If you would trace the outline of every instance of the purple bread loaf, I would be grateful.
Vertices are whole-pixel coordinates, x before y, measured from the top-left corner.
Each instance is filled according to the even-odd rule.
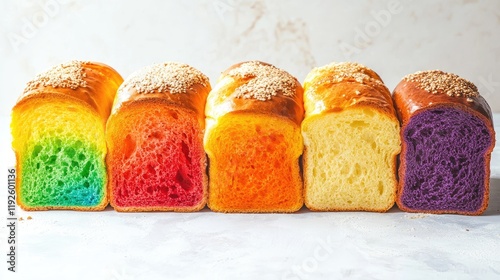
[[[472,83],[456,75],[436,70],[415,73],[407,76],[395,88],[393,97],[402,126],[402,150],[400,160],[397,204],[401,210],[411,212],[442,213],[451,213],[471,215],[479,215],[487,208],[489,195],[490,158],[495,142],[495,138],[490,107]]]

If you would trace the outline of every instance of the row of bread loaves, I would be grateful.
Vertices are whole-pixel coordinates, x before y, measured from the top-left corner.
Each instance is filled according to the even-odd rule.
[[[358,63],[334,63],[311,70],[302,85],[289,73],[267,63],[252,61],[237,64],[224,71],[213,88],[205,75],[189,65],[170,62],[149,66],[133,74],[124,81],[114,69],[101,63],[74,61],[51,68],[29,82],[13,110],[11,127],[17,163],[17,202],[25,210],[65,209],[82,210],[103,210],[109,202],[117,211],[197,211],[206,206],[217,212],[295,212],[305,204],[312,211],[387,211],[396,203],[403,211],[479,215],[485,210],[488,204],[490,157],[495,140],[490,108],[472,83],[456,75],[436,70],[419,72],[404,77],[391,94],[376,72]]]

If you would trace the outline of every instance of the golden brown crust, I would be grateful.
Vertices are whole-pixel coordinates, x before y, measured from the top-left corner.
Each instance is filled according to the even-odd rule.
[[[282,214],[293,213],[297,212],[302,209],[303,205],[303,203],[296,207],[288,209],[276,209],[270,210],[266,209],[265,211],[253,209],[239,209],[235,210],[231,209],[232,210],[221,209],[214,207],[210,207],[210,204],[207,205],[210,210],[214,212],[220,213],[231,214]]]
[[[20,106],[24,103],[33,98],[45,98],[57,96],[64,99],[73,100],[81,103],[93,109],[101,118],[104,125],[111,111],[111,107],[116,93],[115,89],[124,81],[119,73],[109,66],[101,63],[92,62],[73,61],[64,65],[78,63],[81,68],[83,79],[85,86],[70,87],[54,86],[49,84],[45,85],[36,80],[30,82],[24,93],[17,102],[16,106]]]
[[[184,208],[176,207],[123,207],[114,205],[111,199],[111,206],[118,212],[177,212],[181,213],[196,212],[202,210],[206,205],[206,194],[205,197],[199,204],[192,207],[182,207]]]
[[[394,205],[392,205],[386,209],[374,209],[356,208],[348,209],[340,208],[336,208],[332,207],[321,209],[310,206],[306,203],[306,207],[310,210],[314,212],[359,212],[361,211],[370,212],[385,213],[391,209]]]
[[[362,65],[355,63],[333,63],[322,67],[314,69],[308,75],[304,83],[304,101],[306,114],[306,118],[314,115],[341,111],[348,108],[355,107],[369,107],[374,108],[391,117],[396,119],[393,102],[389,91],[380,78],[374,71]]]
[[[444,105],[462,109],[472,113],[477,116],[478,114],[482,115],[481,119],[486,119],[488,123],[492,124],[492,115],[491,110],[485,99],[481,96],[450,96],[442,92],[436,94],[432,94],[420,87],[417,83],[411,81],[403,80],[395,87],[393,95],[398,115],[402,123],[406,124],[410,118],[420,109],[426,109],[435,106],[442,106]]]
[[[208,118],[216,119],[228,113],[237,111],[276,116],[289,119],[299,126],[304,116],[303,99],[303,90],[301,85],[298,80],[286,72],[267,63],[256,61],[249,61],[236,64],[224,71],[218,81],[216,87],[208,97],[205,111]],[[265,100],[249,97],[239,95],[237,89],[242,87],[246,87],[249,92],[251,88],[247,86],[255,80],[263,80],[257,73],[258,69],[252,74],[252,68],[266,68],[280,75],[285,79],[294,79],[290,94],[284,94],[280,92],[279,86],[274,87],[269,87],[270,91],[266,92],[261,92]],[[250,65],[248,71],[249,75],[233,74],[243,67]],[[282,82],[281,77],[275,77],[275,81],[262,81],[265,83]],[[263,88],[257,88],[255,94],[257,95]]]
[[[143,88],[133,83],[126,82],[119,88],[113,108],[113,114],[122,108],[137,101],[149,100],[155,103],[159,102],[177,107],[184,108],[196,112],[200,124],[204,127],[205,109],[206,98],[211,89],[210,84],[207,77],[199,71],[189,65],[178,63],[168,62],[166,63],[153,65],[137,72],[131,75],[127,80],[134,79],[140,80],[145,79],[151,75],[155,75],[155,72],[164,70],[167,71],[174,71],[183,76],[182,78],[187,79],[194,77],[198,79],[191,79],[192,84],[189,83],[177,85],[175,89],[166,85],[161,88]],[[186,71],[192,74],[188,77]],[[169,81],[162,81],[166,83]]]
[[[495,145],[495,135],[491,111],[490,107],[484,98],[478,94],[470,95],[463,95],[449,96],[443,89],[438,89],[432,93],[428,90],[421,83],[405,78],[394,89],[393,96],[398,116],[402,125],[401,133],[402,137],[406,127],[411,118],[417,115],[433,108],[453,108],[465,111],[483,120],[492,136],[492,143],[485,154],[485,174],[484,178],[485,186],[483,204],[477,212],[472,212],[440,210],[427,210],[411,209],[405,206],[401,200],[402,196],[400,195],[404,189],[404,180],[406,172],[406,161],[404,159],[406,155],[407,147],[406,142],[402,141],[401,161],[398,174],[399,179],[396,202],[399,208],[404,211],[416,213],[423,212],[435,214],[446,214],[479,215],[485,211],[488,205],[489,196],[490,168],[491,153]],[[445,72],[438,71],[440,75]],[[425,71],[428,72],[437,72],[435,71]],[[417,74],[426,72],[418,72]]]

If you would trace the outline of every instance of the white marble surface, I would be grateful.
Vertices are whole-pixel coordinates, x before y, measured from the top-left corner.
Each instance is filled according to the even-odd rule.
[[[73,59],[97,60],[113,66],[124,76],[145,65],[169,60],[189,63],[207,74],[213,84],[219,73],[233,63],[250,59],[267,61],[287,70],[302,80],[310,69],[334,61],[354,60],[370,66],[380,74],[391,90],[404,75],[415,71],[438,68],[456,73],[475,82],[495,112],[500,112],[500,1],[447,0],[431,1],[325,1],[271,1],[201,0],[195,1],[69,0],[0,1],[0,84],[2,88],[0,107],[0,178],[6,178],[6,168],[14,163],[9,134],[10,111],[26,82],[40,72],[56,64]],[[306,210],[291,215],[225,215],[205,211],[188,214],[170,213],[122,214],[110,210],[96,213],[61,211],[18,213],[24,220],[19,222],[18,274],[6,273],[7,264],[0,265],[0,279],[205,279],[500,279],[500,149],[495,149],[492,158],[491,203],[485,215],[478,217],[406,214],[395,208],[388,213],[313,213]],[[5,256],[7,250],[6,223],[2,222],[0,228],[0,253]],[[0,210],[6,214],[6,192],[0,192]]]

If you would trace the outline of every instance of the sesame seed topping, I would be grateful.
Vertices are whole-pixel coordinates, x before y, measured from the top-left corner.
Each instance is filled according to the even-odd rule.
[[[352,62],[333,62],[329,64],[319,68],[320,69],[333,70],[337,72],[343,72],[356,73],[358,72],[363,73],[367,73],[371,71],[370,69],[363,65],[358,63]]]
[[[315,71],[320,72],[328,72],[333,74],[328,75],[328,80],[317,81],[321,83],[326,83],[325,82],[334,84],[339,83],[346,81],[353,80],[358,83],[365,84],[369,83],[373,83],[383,85],[383,83],[381,80],[371,77],[370,73],[374,73],[374,72],[362,64],[350,62],[334,62],[329,64],[315,69]]]
[[[88,63],[81,61],[70,61],[70,62],[58,65],[52,68],[47,71],[37,75],[34,80],[27,83],[24,93],[25,94],[41,86],[50,86],[54,88],[67,88],[76,89],[79,87],[86,87],[87,85],[85,79],[86,75],[83,69],[83,65]]]
[[[291,75],[285,71],[274,66],[258,62],[259,61],[250,61],[242,64],[231,70],[226,74],[232,77],[251,80],[236,88],[235,93],[237,98],[251,98],[263,101],[270,100],[274,96],[280,94],[284,96],[294,97],[297,85],[297,80]]]
[[[420,71],[406,76],[402,79],[408,82],[416,83],[416,86],[432,94],[441,94],[443,93],[451,97],[467,97],[468,102],[474,101],[469,97],[477,97],[479,94],[477,87],[471,82],[454,74],[445,72],[438,70],[432,70],[428,71]]]
[[[193,88],[194,85],[199,84],[205,87],[209,85],[209,78],[195,68],[185,64],[173,62],[168,62],[152,65],[144,68],[133,74],[124,82],[123,87],[125,88],[132,87],[139,93],[144,94],[158,92],[158,93],[169,92],[173,94],[186,93]]]

